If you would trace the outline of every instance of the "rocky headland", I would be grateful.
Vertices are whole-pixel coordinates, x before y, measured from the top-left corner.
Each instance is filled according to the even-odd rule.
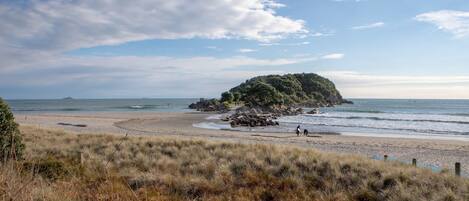
[[[336,88],[333,82],[325,78],[313,73],[303,73],[299,74],[271,75],[254,77],[222,94],[220,99],[202,99],[198,102],[190,105],[189,108],[207,112],[216,112],[225,113],[232,110],[232,114],[222,120],[229,121],[232,127],[241,126],[248,126],[252,127],[259,126],[273,126],[278,125],[277,118],[281,116],[296,115],[305,113],[302,107],[314,108],[308,114],[318,114],[320,107],[331,107],[342,104],[352,104],[350,100],[343,99],[340,93]]]

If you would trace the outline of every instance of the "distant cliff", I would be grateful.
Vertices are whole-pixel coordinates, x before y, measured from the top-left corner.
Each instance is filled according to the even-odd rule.
[[[230,95],[228,95],[226,91],[221,97],[233,97],[234,101],[244,102],[245,105],[252,107],[292,106],[320,107],[338,105],[344,103],[352,103],[344,99],[336,88],[333,82],[325,78],[313,73],[303,73],[301,74],[273,75],[255,77],[229,90]]]

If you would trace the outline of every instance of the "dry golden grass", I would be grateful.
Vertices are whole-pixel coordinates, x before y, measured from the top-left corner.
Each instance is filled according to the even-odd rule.
[[[446,200],[469,200],[469,181],[446,173],[435,173],[395,162],[381,162],[355,156],[328,154],[310,150],[277,146],[240,144],[182,140],[150,136],[128,137],[113,135],[81,135],[69,134],[59,131],[39,129],[34,127],[21,127],[27,148],[25,161],[3,164],[0,168],[0,195],[3,200],[339,200]]]

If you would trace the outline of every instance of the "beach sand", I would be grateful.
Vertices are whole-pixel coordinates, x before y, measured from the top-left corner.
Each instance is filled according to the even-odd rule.
[[[128,112],[126,113],[46,114],[16,114],[15,119],[22,125],[31,125],[46,128],[62,129],[76,133],[124,134],[135,135],[154,135],[169,136],[187,139],[198,139],[247,143],[255,143],[278,144],[296,146],[343,154],[357,154],[376,159],[382,159],[383,155],[388,155],[390,160],[398,160],[409,164],[413,158],[417,158],[418,166],[422,167],[431,168],[436,171],[447,169],[452,172],[454,171],[454,162],[461,162],[463,176],[469,176],[469,142],[465,141],[430,139],[418,139],[379,137],[363,137],[343,135],[324,135],[314,134],[308,137],[303,136],[298,137],[293,133],[243,132],[239,131],[213,130],[193,127],[193,124],[203,122],[205,118],[213,114],[193,112],[187,113]],[[79,127],[71,125],[58,125],[58,123],[75,124],[83,124],[87,127]]]

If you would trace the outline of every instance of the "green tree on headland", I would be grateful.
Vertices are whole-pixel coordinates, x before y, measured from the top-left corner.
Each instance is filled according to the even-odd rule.
[[[226,102],[230,103],[234,101],[234,97],[233,94],[227,91],[228,92],[223,92],[221,95],[221,102]]]
[[[247,105],[252,106],[266,106],[279,105],[284,103],[282,94],[278,92],[275,88],[268,84],[261,82],[255,82],[253,85],[248,88],[244,97],[243,98]]]
[[[25,147],[23,143],[22,144],[22,139],[18,128],[18,124],[14,121],[14,117],[9,107],[6,102],[5,102],[0,97],[0,156],[2,161],[6,161],[10,159],[21,159],[23,151]]]
[[[343,99],[339,92],[331,81],[314,73],[302,73],[300,74],[272,75],[254,77],[229,90],[233,94],[238,94],[239,98],[235,98],[235,101],[241,101],[250,106],[255,106],[268,107],[276,105],[310,106],[315,107],[338,105],[349,101]],[[222,93],[222,100],[224,95]]]

